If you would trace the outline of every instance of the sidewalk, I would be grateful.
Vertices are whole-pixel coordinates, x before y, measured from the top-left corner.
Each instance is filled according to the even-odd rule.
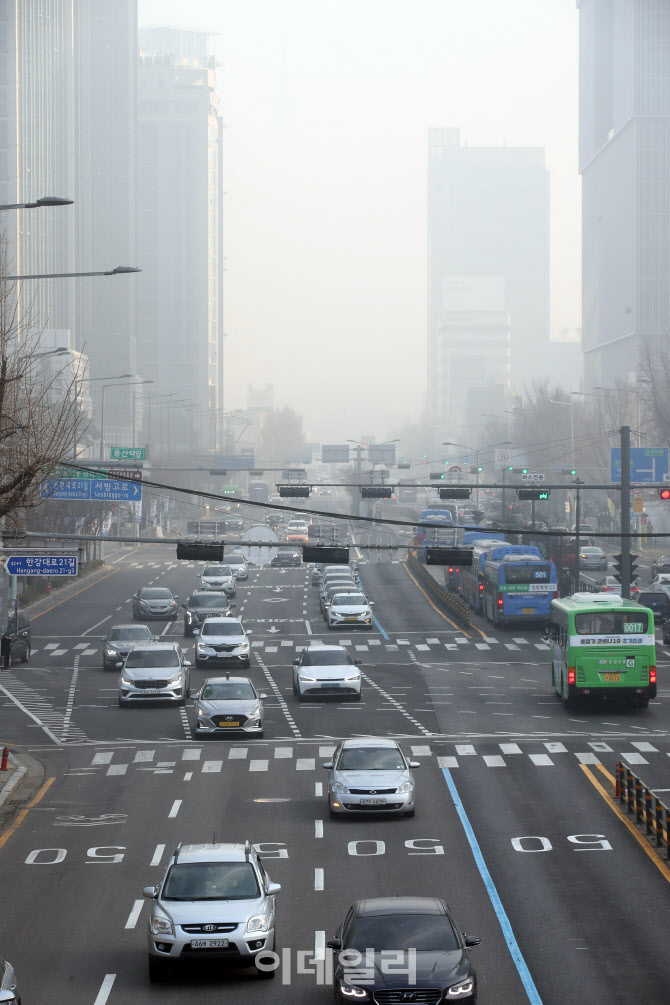
[[[0,809],[4,805],[7,800],[16,793],[28,771],[28,766],[27,762],[23,762],[21,755],[17,756],[10,752],[7,771],[0,771]]]

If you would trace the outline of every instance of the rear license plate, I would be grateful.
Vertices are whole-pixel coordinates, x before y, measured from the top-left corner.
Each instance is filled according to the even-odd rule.
[[[385,805],[386,801],[382,799],[361,799],[360,804],[368,806],[378,806]]]
[[[535,613],[535,609],[533,608],[523,608],[522,611],[523,614],[533,614]]]
[[[621,677],[620,673],[605,673],[604,678],[605,682],[620,682]]]
[[[203,939],[201,940],[192,940],[190,946],[195,949],[202,948],[228,948],[229,944],[229,940],[225,939]]]
[[[339,688],[340,684],[336,682],[337,683],[326,683],[322,684],[323,689],[324,688]]]
[[[220,721],[219,724],[220,727],[239,727],[240,723],[239,721]]]

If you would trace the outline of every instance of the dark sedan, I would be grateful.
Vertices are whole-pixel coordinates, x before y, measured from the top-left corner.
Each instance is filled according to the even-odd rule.
[[[299,553],[294,551],[280,551],[271,561],[271,567],[295,567],[301,565],[301,557]]]
[[[113,625],[106,636],[102,638],[103,648],[102,670],[118,670],[118,661],[123,661],[132,647],[139,642],[153,641],[154,637],[147,625]]]
[[[195,591],[182,606],[184,613],[184,636],[193,637],[194,629],[200,628],[205,618],[213,616],[224,617],[228,615],[235,604],[230,604],[226,595],[223,591]]]
[[[143,587],[132,597],[133,619],[158,619],[175,620],[178,616],[177,597],[173,595],[170,589],[157,587]]]
[[[467,949],[480,944],[480,940],[463,934],[443,898],[434,897],[384,897],[357,901],[350,909],[344,921],[328,945],[336,954],[333,969],[336,1002],[419,1002],[435,1005],[443,1001],[455,1001],[469,1005],[477,1005],[477,979]],[[362,955],[362,961],[356,966],[354,952]]]

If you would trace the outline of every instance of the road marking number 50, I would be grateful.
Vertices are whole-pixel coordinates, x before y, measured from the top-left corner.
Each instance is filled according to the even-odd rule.
[[[572,851],[612,851],[612,846],[603,834],[577,834],[575,835],[567,835],[567,841],[576,846]],[[528,835],[511,838],[511,842],[515,851],[525,853],[535,853],[552,851],[553,847],[551,842],[547,837],[534,835]]]

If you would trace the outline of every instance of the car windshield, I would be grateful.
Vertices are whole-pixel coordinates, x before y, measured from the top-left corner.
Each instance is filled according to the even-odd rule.
[[[170,868],[163,890],[162,898],[166,900],[186,901],[233,900],[253,899],[259,897],[259,888],[254,869],[250,863],[177,863]]]
[[[582,549],[582,553],[588,555],[601,555],[602,553],[601,549],[596,547],[587,547]]]
[[[326,666],[348,664],[352,663],[351,658],[346,650],[321,650],[317,648],[303,652],[302,666]]]
[[[226,556],[226,561],[228,564],[228,566],[239,565],[243,564],[245,560],[242,556],[229,556],[231,557]]]
[[[163,588],[143,588],[140,592],[140,597],[145,600],[165,600],[172,599],[172,595],[169,589]]]
[[[204,594],[192,595],[189,601],[189,606],[195,609],[201,610],[219,610],[222,606],[227,608],[228,604],[227,600],[223,594],[210,593]]]
[[[174,668],[181,666],[178,654],[172,649],[161,649],[149,650],[137,649],[131,651],[126,660],[126,668],[131,669]]]
[[[206,620],[202,627],[202,636],[236,636],[243,635],[244,632],[239,622],[232,622],[210,621]]]
[[[647,631],[648,617],[646,613],[604,611],[602,612],[581,613],[575,615],[575,628],[578,635],[583,636],[601,636],[645,634]],[[666,604],[667,600],[663,598]]]
[[[382,747],[377,748],[367,747],[344,747],[341,752],[337,764],[337,770],[358,770],[362,771],[373,770],[402,770],[406,766],[398,749]]]
[[[108,638],[109,642],[126,641],[133,642],[145,640],[153,638],[148,628],[140,626],[136,627],[131,627],[125,628],[112,628],[109,633]]]
[[[202,575],[208,577],[221,577],[230,575],[230,570],[228,566],[224,565],[216,565],[207,567],[204,569]]]
[[[338,593],[332,598],[332,605],[337,606],[338,604],[350,606],[353,605],[367,605],[367,600],[362,594],[352,593],[346,593],[342,594]]]
[[[200,696],[203,700],[216,701],[243,700],[251,700],[255,698],[255,693],[250,683],[238,682],[223,682],[203,685]]]
[[[457,950],[459,946],[454,930],[448,918],[443,915],[398,914],[400,915],[381,915],[358,918],[349,945],[344,948],[364,952],[368,948],[378,952],[385,951],[404,951],[408,950],[440,952]]]

